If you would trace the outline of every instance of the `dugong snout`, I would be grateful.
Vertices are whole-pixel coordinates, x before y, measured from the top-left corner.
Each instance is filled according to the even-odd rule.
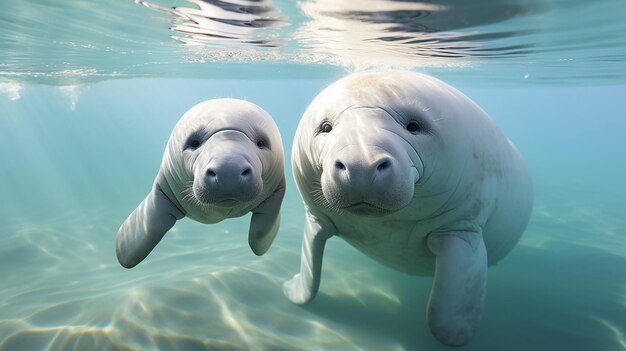
[[[208,163],[202,172],[203,175],[194,190],[195,194],[200,201],[217,205],[223,204],[230,205],[235,202],[245,202],[257,196],[262,189],[262,181],[260,173],[245,157],[238,155],[237,156],[225,158],[214,158]]]
[[[412,199],[413,189],[413,182],[410,176],[410,170],[405,168],[395,156],[384,149],[377,146],[351,145],[342,148],[326,163],[322,184],[322,191],[327,200],[336,207],[355,214],[369,216],[384,215],[404,207]]]
[[[352,192],[363,192],[367,190],[374,190],[380,187],[384,187],[395,180],[396,176],[394,170],[397,166],[397,161],[392,156],[385,152],[380,152],[376,150],[370,150],[364,155],[356,151],[354,147],[346,147],[335,158],[330,168],[331,176],[338,186]]]
[[[245,203],[257,197],[263,189],[262,168],[262,163],[256,151],[258,147],[244,134],[238,131],[229,130],[216,133],[206,142],[194,164],[193,194],[198,201],[205,204],[230,207],[239,203]]]

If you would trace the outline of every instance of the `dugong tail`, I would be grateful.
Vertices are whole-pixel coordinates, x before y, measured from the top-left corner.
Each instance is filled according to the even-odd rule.
[[[184,217],[184,215],[163,192],[156,183],[152,190],[148,195],[123,223],[118,231],[116,238],[116,253],[119,263],[126,268],[132,268],[142,261],[153,249],[158,243],[168,230],[172,228],[176,221]]]

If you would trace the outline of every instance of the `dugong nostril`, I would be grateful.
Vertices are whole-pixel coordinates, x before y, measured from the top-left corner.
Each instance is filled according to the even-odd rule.
[[[338,170],[342,171],[346,170],[346,166],[341,162],[340,161],[336,161],[335,164],[335,168]]]
[[[376,166],[377,171],[382,172],[391,167],[391,162],[388,160],[383,160]]]
[[[251,175],[252,171],[250,167],[246,167],[241,173],[240,175],[243,177],[247,177]]]

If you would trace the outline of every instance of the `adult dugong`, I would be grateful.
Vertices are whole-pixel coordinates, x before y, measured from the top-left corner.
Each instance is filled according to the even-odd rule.
[[[145,258],[177,220],[188,217],[202,223],[216,223],[228,218],[240,217],[252,211],[248,239],[249,245],[255,254],[262,255],[268,250],[276,235],[279,225],[279,213],[285,189],[283,146],[277,126],[267,112],[250,102],[234,99],[215,99],[200,103],[185,113],[175,127],[168,141],[159,171],[151,191],[147,196],[122,224],[116,236],[116,254],[121,265],[131,269]]]
[[[339,236],[370,257],[388,266],[412,275],[434,276],[427,311],[427,321],[433,336],[446,345],[463,345],[473,337],[484,307],[487,267],[503,258],[517,243],[529,220],[533,200],[531,176],[518,151],[480,107],[456,89],[430,76],[413,72],[392,71],[355,74],[335,82],[318,95],[305,112],[295,135],[292,158],[294,176],[306,208],[306,221],[302,247],[300,272],[284,284],[284,293],[294,303],[303,304],[313,299],[319,289],[322,258],[326,241],[333,236]]]

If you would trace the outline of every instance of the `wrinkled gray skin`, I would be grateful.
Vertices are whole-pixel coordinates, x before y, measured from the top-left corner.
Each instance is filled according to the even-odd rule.
[[[308,107],[299,125],[294,141],[292,158],[294,175],[307,211],[301,258],[300,272],[284,284],[284,293],[293,303],[307,303],[315,297],[319,287],[323,252],[326,240],[337,235],[370,257],[388,266],[412,275],[434,276],[427,312],[428,325],[434,336],[446,345],[463,346],[473,337],[484,307],[487,267],[504,257],[517,243],[529,220],[533,199],[530,174],[517,150],[480,108],[456,89],[434,78],[417,73],[393,71],[355,74],[340,80],[323,90]]]
[[[267,112],[247,101],[232,99],[214,99],[198,104],[185,113],[175,127],[169,139],[157,177],[151,191],[120,227],[116,239],[116,254],[121,265],[131,269],[145,258],[177,220],[188,217],[202,223],[216,223],[228,218],[240,217],[252,211],[248,240],[254,254],[262,255],[268,250],[276,235],[279,225],[279,213],[285,189],[283,146],[277,126]]]

